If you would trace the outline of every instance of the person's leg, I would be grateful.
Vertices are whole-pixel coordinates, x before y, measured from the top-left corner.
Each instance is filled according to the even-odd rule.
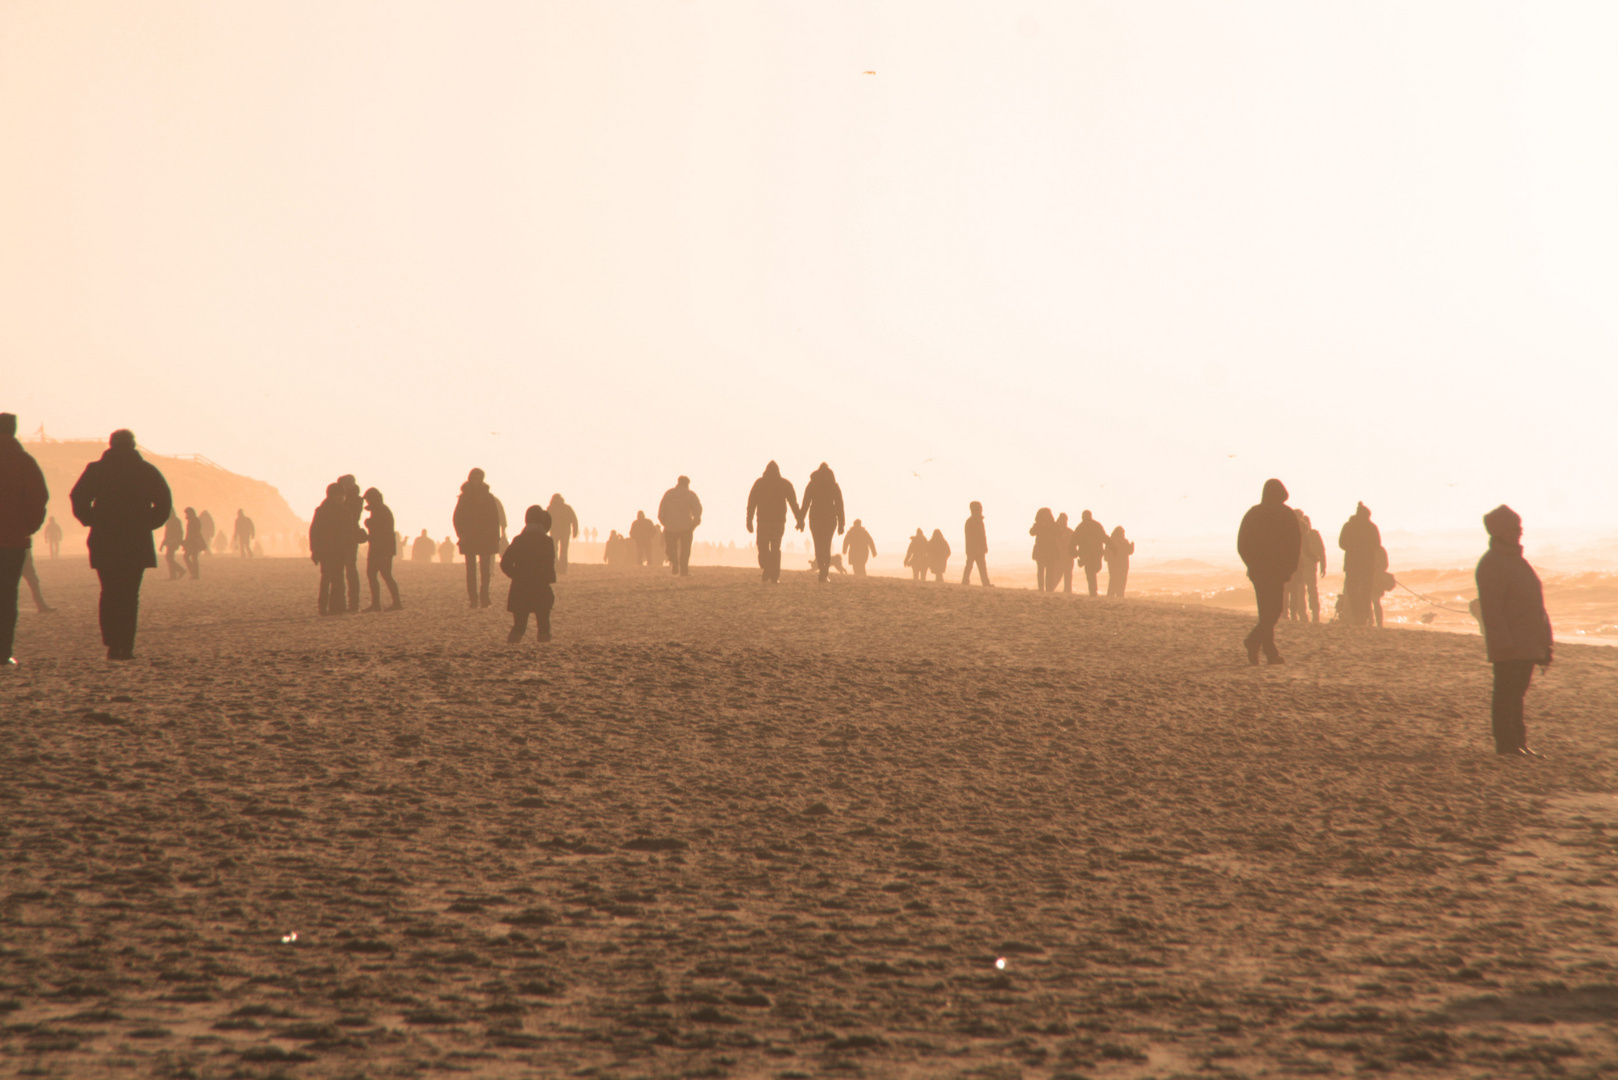
[[[1311,574],[1306,583],[1307,597],[1312,620],[1315,624],[1320,622],[1320,602],[1318,585],[1315,577]]]
[[[30,549],[25,549],[25,554],[22,570],[22,579],[28,586],[37,613],[45,613],[53,610],[44,600],[38,576],[34,567]]]
[[[554,590],[548,585],[544,587],[535,613],[536,623],[536,639],[541,642],[547,642],[551,640],[551,616],[554,605]]]
[[[986,556],[979,556],[977,559],[977,564],[980,582],[980,586],[987,587],[991,584],[986,568]]]
[[[514,644],[521,640],[526,632],[529,612],[525,611],[518,611],[513,613],[513,623],[508,635],[508,643]]]
[[[119,570],[117,575],[114,634],[122,659],[133,659],[138,622],[139,594],[145,568],[137,566]]]
[[[1533,661],[1510,660],[1495,662],[1491,714],[1492,726],[1497,754],[1515,754],[1526,745],[1524,718],[1524,699],[1531,680]]]
[[[470,605],[476,607],[478,601],[476,556],[466,553],[464,560],[466,583],[466,589]]]
[[[1274,633],[1280,618],[1283,599],[1284,581],[1266,581],[1259,595],[1259,605],[1260,625],[1259,644],[1269,663],[1280,663],[1281,658],[1275,643]]]
[[[389,591],[391,602],[389,610],[394,610],[401,607],[400,593],[396,582],[391,572],[393,557],[389,556],[380,565],[379,572],[382,579]]]
[[[819,529],[811,529],[815,550],[815,562],[820,581],[824,582],[828,580],[831,561],[831,547],[834,528],[830,527]]]
[[[679,576],[680,572],[679,559],[679,534],[671,530],[665,530],[665,554],[671,566],[671,576]]]
[[[380,590],[379,571],[368,559],[366,576],[370,602],[365,610],[368,612],[380,610],[379,596]]]
[[[479,607],[489,607],[491,603],[490,594],[492,571],[492,557],[488,554],[478,555],[479,573]]]
[[[688,530],[678,535],[679,572],[681,576],[688,576],[690,558],[694,536],[694,531]]]
[[[26,549],[18,548],[0,548],[0,664],[12,658],[15,641],[15,629],[18,617],[18,590]]]
[[[1098,582],[1098,568],[1090,565],[1086,565],[1084,571],[1086,578],[1089,597],[1097,597],[1099,593]]]

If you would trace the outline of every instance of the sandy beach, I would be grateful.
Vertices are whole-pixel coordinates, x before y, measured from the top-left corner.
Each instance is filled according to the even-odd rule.
[[[1486,727],[1490,676],[1478,637],[1282,624],[1283,667],[1248,668],[1240,612],[1145,599],[1120,602],[881,579],[818,584],[801,571],[766,589],[751,570],[699,567],[689,579],[579,565],[558,587],[555,643],[507,646],[503,584],[494,609],[467,611],[461,566],[401,565],[404,612],[316,618],[316,570],[303,561],[210,558],[200,582],[148,573],[136,663],[106,663],[95,626],[95,578],[79,559],[39,564],[55,615],[21,615],[18,671],[0,685],[0,1073],[43,1076],[322,1077],[463,1073],[482,1076],[1039,1077],[1304,1076],[1593,1077],[1618,1075],[1616,939],[1618,651],[1564,644],[1527,699],[1536,762],[1497,760]]]

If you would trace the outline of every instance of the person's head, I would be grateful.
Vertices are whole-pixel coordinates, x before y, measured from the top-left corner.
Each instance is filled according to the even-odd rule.
[[[1115,526],[1115,527],[1111,534],[1112,538],[1119,540],[1125,539],[1125,529],[1121,526]]]
[[[1265,504],[1284,504],[1290,495],[1284,485],[1279,479],[1271,478],[1264,483],[1262,491],[1261,502]]]
[[[423,528],[421,532],[422,537],[430,539],[430,536],[427,529]]]
[[[941,529],[936,529],[936,527],[932,535],[932,540],[941,541],[944,539]]]
[[[1491,539],[1514,541],[1520,538],[1522,531],[1521,517],[1507,505],[1503,504],[1483,516],[1483,522]]]
[[[468,473],[468,481],[474,483],[480,483],[484,481],[485,477],[485,473],[483,469],[474,467]]]
[[[338,478],[337,483],[344,488],[349,488],[358,489],[357,480],[353,474],[343,474]]]
[[[982,516],[982,504],[978,501],[973,501],[969,503],[969,510],[972,516]]]
[[[677,487],[682,488],[688,488],[690,483],[689,477],[684,475],[677,476]]]
[[[328,484],[325,495],[329,498],[336,498],[342,493],[343,489],[341,482],[335,482]]]
[[[780,475],[780,470],[777,462],[772,459],[765,466],[763,476],[771,478],[778,478]]]
[[[1065,512],[1059,514],[1056,520],[1059,526],[1066,527],[1069,519],[1067,513]]]
[[[191,507],[186,507],[184,510],[185,515],[188,519],[192,519],[196,518],[196,511]]]
[[[547,507],[554,508],[564,503],[563,497],[558,493],[553,493]]]
[[[376,487],[371,487],[366,489],[363,494],[363,498],[366,503],[372,505],[379,505],[383,503],[383,495]]]
[[[823,461],[816,470],[816,474],[824,477],[828,480],[834,479],[834,475],[828,464]]]
[[[1355,516],[1364,519],[1369,519],[1371,516],[1371,511],[1363,502],[1359,502],[1355,512]]]
[[[913,539],[924,540],[926,539],[926,535],[923,529],[918,527],[913,538]]]
[[[112,433],[109,439],[109,445],[111,449],[121,451],[134,451],[136,444],[135,434],[129,429],[118,429]]]
[[[14,437],[16,433],[17,429],[18,420],[15,414],[6,412],[0,414],[0,437]]]
[[[1054,523],[1054,517],[1050,508],[1046,507],[1042,507],[1036,513],[1036,524],[1041,524]]]
[[[646,516],[644,510],[639,510],[641,511],[637,511],[637,520],[644,520]]]
[[[853,522],[853,528],[861,528],[862,524],[861,520],[856,518]]]
[[[1092,520],[1092,514],[1090,510],[1087,509],[1082,511],[1081,516],[1081,521],[1087,522]]]
[[[525,513],[525,525],[544,531],[548,530],[552,521],[551,514],[541,506],[533,505],[528,508]]]

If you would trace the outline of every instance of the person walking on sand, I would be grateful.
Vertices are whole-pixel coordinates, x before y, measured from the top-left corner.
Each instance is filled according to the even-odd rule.
[[[924,531],[918,528],[908,545],[903,564],[912,570],[913,582],[925,582],[930,564],[929,540]]]
[[[465,557],[467,594],[470,608],[490,607],[491,560],[499,550],[502,528],[502,516],[481,468],[472,468],[462,486],[452,519],[461,553]]]
[[[48,545],[49,557],[54,560],[59,557],[61,544],[63,539],[63,531],[60,525],[52,515],[47,521],[43,530],[43,535]]]
[[[321,616],[347,615],[351,609],[345,594],[347,549],[352,542],[351,532],[354,527],[349,515],[346,486],[338,480],[328,485],[325,498],[313,514],[309,530],[309,548],[311,560],[320,568],[318,611]]]
[[[969,503],[969,516],[964,525],[964,547],[965,563],[961,585],[969,585],[974,565],[977,569],[981,586],[990,586],[990,581],[986,569],[987,542],[983,510],[981,502],[973,501]]]
[[[751,486],[746,511],[745,524],[748,532],[753,534],[756,517],[758,562],[763,583],[779,583],[781,567],[781,546],[789,510],[796,521],[801,513],[794,486],[780,472],[777,462],[772,460],[767,463],[762,474]]]
[[[940,529],[936,529],[927,543],[928,565],[935,576],[935,581],[941,583],[947,570],[948,561],[952,553],[951,548]]]
[[[569,565],[568,556],[570,540],[580,536],[579,522],[575,511],[558,492],[553,494],[547,508],[551,521],[551,536],[555,543],[555,569],[557,574],[567,574]]]
[[[1355,512],[1340,530],[1339,546],[1343,551],[1344,584],[1343,589],[1343,608],[1345,621],[1354,626],[1364,626],[1372,622],[1372,604],[1377,568],[1377,551],[1381,546],[1380,529],[1371,519],[1371,511],[1360,501]]]
[[[1042,507],[1037,512],[1028,534],[1034,538],[1032,557],[1036,565],[1036,589],[1041,592],[1054,591],[1054,578],[1058,575],[1060,539],[1055,518],[1048,507]]]
[[[164,526],[164,534],[161,546],[165,559],[171,581],[186,576],[186,569],[179,558],[182,551],[185,532],[185,525],[172,509],[170,515]]]
[[[1286,503],[1288,492],[1280,480],[1271,478],[1264,483],[1261,503],[1250,508],[1242,520],[1238,536],[1238,551],[1254,588],[1258,614],[1257,624],[1244,641],[1250,664],[1257,666],[1261,650],[1271,665],[1283,662],[1274,640],[1275,628],[1281,617],[1285,585],[1297,567],[1301,543],[1298,521]]]
[[[1130,558],[1135,551],[1135,544],[1127,539],[1122,526],[1116,526],[1108,537],[1104,555],[1108,576],[1107,597],[1124,597],[1129,572]]]
[[[182,548],[185,566],[191,579],[200,579],[200,555],[206,551],[206,540],[202,521],[193,508],[188,507],[184,509],[185,517],[185,527]]]
[[[656,558],[656,547],[658,536],[656,525],[645,515],[644,511],[637,511],[637,517],[628,530],[627,540],[633,545],[636,566],[654,566]]]
[[[868,576],[865,568],[868,560],[878,553],[871,534],[863,527],[861,519],[855,519],[845,535],[842,546],[842,552],[849,558],[853,575],[857,577]]]
[[[555,524],[547,510],[535,505],[525,511],[525,528],[514,537],[500,558],[501,571],[511,579],[507,609],[513,616],[513,624],[508,636],[508,643],[515,644],[524,636],[530,614],[535,617],[537,641],[551,641],[551,615],[554,605],[553,584],[556,580]]]
[[[16,437],[17,417],[10,413],[0,413],[0,668],[11,671],[17,666],[13,655],[18,614],[18,586],[31,550],[33,536],[45,519],[50,495],[42,470]]]
[[[397,552],[397,537],[394,531],[395,518],[390,508],[386,506],[381,492],[374,486],[363,492],[364,503],[369,512],[365,522],[368,543],[367,562],[367,577],[369,588],[370,604],[365,610],[371,612],[381,611],[379,580],[387,586],[392,602],[386,610],[392,611],[402,608],[399,590],[391,571],[393,560]]]
[[[828,582],[831,562],[833,533],[840,534],[844,533],[844,506],[842,493],[828,464],[823,461],[812,474],[804,489],[803,502],[797,514],[797,529],[801,532],[807,519],[815,551],[814,559],[819,582]]]
[[[1098,575],[1103,565],[1108,534],[1104,526],[1093,518],[1090,510],[1083,510],[1079,524],[1075,527],[1073,542],[1078,558],[1083,567],[1090,598],[1098,595]]]
[[[1535,664],[1547,671],[1552,661],[1554,642],[1539,577],[1522,554],[1520,515],[1503,503],[1482,518],[1489,537],[1489,547],[1476,566],[1477,603],[1488,658],[1494,668],[1491,719],[1496,753],[1503,756],[1540,757],[1527,746],[1523,706]]]
[[[253,557],[253,544],[256,534],[256,529],[251,519],[246,516],[244,510],[239,508],[233,526],[232,538],[234,547],[240,557]]]
[[[1300,527],[1300,556],[1298,568],[1289,580],[1287,588],[1287,616],[1292,621],[1304,622],[1308,621],[1319,622],[1319,594],[1317,580],[1326,574],[1326,555],[1323,539],[1318,530],[1313,530],[1310,518],[1299,509],[1293,508]]]
[[[100,625],[108,660],[132,661],[137,630],[140,587],[145,570],[158,565],[152,532],[164,525],[173,510],[170,489],[161,472],[139,455],[134,434],[125,428],[111,433],[108,450],[99,459],[88,464],[69,495],[75,518],[89,528],[88,545],[91,565],[100,577]]]
[[[672,568],[672,576],[689,576],[689,563],[695,527],[700,525],[702,517],[702,505],[695,492],[691,490],[689,477],[682,475],[677,478],[676,486],[667,490],[660,501],[658,512],[658,520],[664,532],[665,549]]]
[[[41,584],[35,566],[31,548],[25,550],[25,555],[21,572],[21,580],[28,586],[37,614],[53,613],[57,610],[44,600]]]

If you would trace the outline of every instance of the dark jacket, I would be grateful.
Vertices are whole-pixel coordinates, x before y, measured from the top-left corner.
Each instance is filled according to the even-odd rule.
[[[556,581],[555,564],[555,543],[551,536],[534,528],[526,528],[511,540],[499,561],[502,572],[512,579],[506,609],[514,613],[549,610],[553,602],[553,594],[550,585]]]
[[[1285,489],[1275,480],[1265,484],[1261,503],[1250,508],[1241,522],[1238,538],[1238,552],[1246,567],[1249,578],[1287,581],[1296,569],[1299,560],[1301,544],[1300,530],[1295,516],[1285,501]]]
[[[418,536],[413,542],[411,548],[411,561],[431,562],[437,550],[437,543],[427,536]]]
[[[787,511],[791,511],[795,519],[802,516],[793,484],[781,475],[777,463],[771,460],[766,467],[763,475],[754,482],[750,490],[746,513],[746,525],[751,532],[756,515],[759,535],[778,537],[784,533]]]
[[[973,559],[986,555],[987,549],[986,533],[984,518],[980,515],[972,515],[965,522],[965,539],[964,550],[966,559]]]
[[[834,524],[838,534],[844,531],[844,508],[842,492],[831,469],[823,464],[813,472],[805,488],[802,503],[797,515],[800,525],[806,517],[813,531],[829,531]]]
[[[182,549],[189,554],[197,554],[206,551],[208,546],[205,527],[201,518],[193,512],[188,511],[182,541]]]
[[[155,567],[158,562],[152,532],[164,525],[173,510],[170,488],[159,470],[142,458],[136,449],[108,449],[99,460],[89,463],[69,495],[75,518],[90,529],[88,540],[91,566],[96,569]]]
[[[172,511],[164,526],[164,537],[161,545],[161,549],[177,555],[182,549],[185,529],[184,522]]]
[[[877,553],[874,540],[866,529],[861,525],[857,525],[846,533],[842,546],[842,551],[850,556],[851,562],[857,565],[862,564]]]
[[[343,563],[354,548],[353,539],[354,526],[346,493],[340,491],[324,499],[312,516],[309,534],[311,560],[318,563]]]
[[[1073,532],[1073,547],[1081,564],[1087,568],[1099,567],[1103,558],[1108,536],[1107,532],[1101,523],[1093,518],[1078,522]]]
[[[464,555],[493,555],[497,553],[500,540],[501,514],[487,482],[468,480],[463,485],[452,518],[457,537],[459,551]]]
[[[0,548],[29,548],[33,535],[45,520],[49,494],[42,472],[34,459],[14,436],[0,437]]]
[[[395,519],[391,509],[384,504],[376,503],[370,511],[365,523],[368,540],[368,559],[379,560],[397,555],[397,538],[394,531]]]
[[[628,533],[628,539],[637,545],[650,544],[654,543],[656,539],[656,527],[650,519],[642,517],[638,517],[630,526]]]
[[[947,564],[952,552],[950,546],[940,530],[935,530],[927,545],[929,569],[938,574],[943,574],[947,569]]]
[[[1477,566],[1475,575],[1488,658],[1492,662],[1519,660],[1545,662],[1550,659],[1553,642],[1551,625],[1544,604],[1541,582],[1533,569],[1523,556],[1521,545],[1513,540],[1495,538]]]
[[[700,500],[689,486],[683,488],[677,485],[666,491],[660,501],[657,516],[659,522],[665,530],[676,533],[690,532],[700,525],[702,518],[702,506]]]
[[[566,537],[571,539],[579,537],[580,527],[576,513],[572,507],[559,497],[554,497],[546,507],[552,518],[551,533],[553,537]]]
[[[1343,563],[1344,573],[1355,575],[1373,573],[1377,570],[1377,554],[1381,544],[1379,527],[1367,516],[1361,516],[1357,513],[1344,524],[1340,531],[1339,546],[1344,552]]]

